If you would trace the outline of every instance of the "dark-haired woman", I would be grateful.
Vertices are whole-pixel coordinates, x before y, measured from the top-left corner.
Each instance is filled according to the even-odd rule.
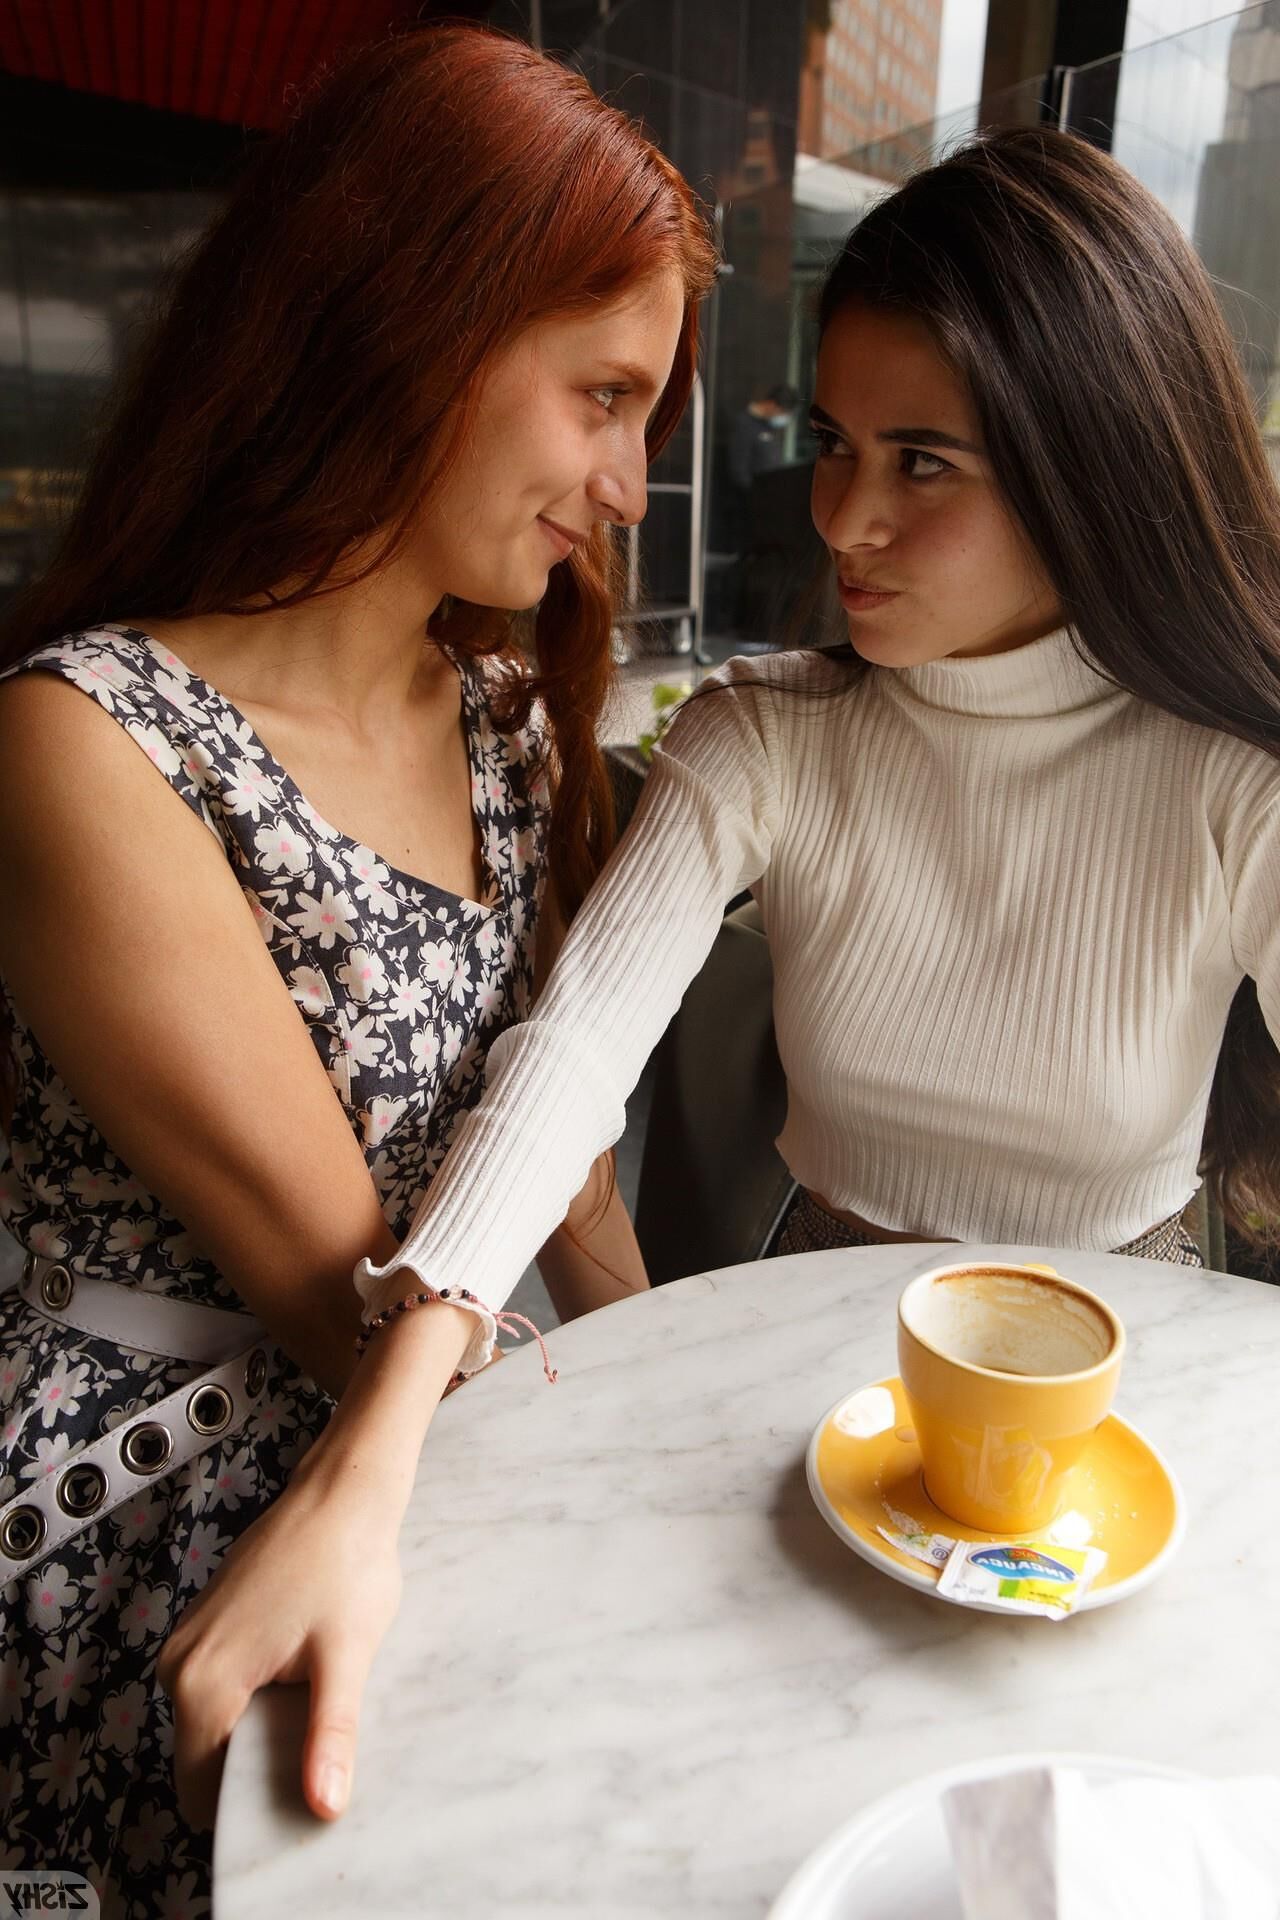
[[[410,1379],[425,1314],[395,1314],[402,1298],[508,1285],[622,1121],[624,1096],[715,937],[725,901],[748,885],[761,903],[773,957],[776,1027],[790,1098],[780,1146],[801,1187],[782,1245],[799,1250],[902,1238],[1060,1244],[1190,1263],[1198,1258],[1183,1228],[1209,1112],[1208,1153],[1232,1216],[1280,1213],[1280,507],[1231,344],[1206,277],[1173,222],[1119,166],[1067,136],[1027,131],[991,137],[919,176],[867,214],[833,268],[822,301],[812,510],[847,613],[849,650],[731,663],[672,727],[627,836],[578,917],[535,1014],[491,1050],[486,1095],[464,1120],[405,1246],[358,1278],[381,1364]],[[206,1733],[287,1657],[297,1620],[255,1667],[254,1610],[304,1586],[301,1621],[326,1622],[331,1603],[308,1569],[342,1553],[342,1534],[315,1513],[284,1533],[288,1495],[278,1508],[280,1559],[230,1568],[208,1614],[178,1630],[177,1659],[203,1666]],[[412,1474],[415,1427],[381,1415],[391,1465]],[[345,1770],[353,1753],[354,1682],[325,1746]],[[348,1652],[352,1668],[369,1658],[373,1629]]]
[[[81,1870],[113,1914],[207,1913],[208,1848],[174,1806],[172,1722],[155,1664],[172,1622],[286,1481],[357,1526],[370,1489],[331,1403],[349,1384],[360,1321],[352,1267],[390,1259],[480,1082],[491,1041],[529,1009],[537,965],[584,893],[608,842],[607,786],[594,734],[610,671],[612,528],[644,513],[646,463],[678,421],[693,380],[697,310],[715,260],[690,190],[637,130],[565,70],[498,35],[457,28],[413,35],[352,58],[263,156],[182,273],[95,459],[60,557],[8,622],[0,698],[0,938],[11,1083],[2,1217],[29,1255],[21,1286],[0,1301],[0,1718],[11,1727],[0,1768],[5,1865]],[[605,1166],[563,1210],[545,1254],[563,1312],[577,1311],[645,1281]],[[413,1418],[489,1355],[496,1305],[480,1298],[422,1318]],[[319,1694],[350,1671],[351,1613],[301,1656]],[[370,1539],[373,1615],[394,1608],[396,1563]],[[342,1803],[327,1767],[309,1777],[318,1810]],[[510,611],[540,604],[529,657]],[[374,1355],[354,1395],[380,1387]],[[396,1469],[377,1482],[395,1504]]]

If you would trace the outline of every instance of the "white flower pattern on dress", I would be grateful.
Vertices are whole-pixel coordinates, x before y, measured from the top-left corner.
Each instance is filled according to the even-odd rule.
[[[12,671],[46,670],[69,680],[113,716],[222,846],[274,962],[342,1103],[393,1232],[402,1237],[463,1115],[479,1095],[488,1046],[529,1009],[549,806],[541,717],[511,736],[496,731],[489,713],[486,663],[459,669],[485,886],[479,900],[464,900],[405,873],[319,817],[243,716],[164,647],[131,627],[108,626],[44,647]],[[75,1536],[0,1594],[0,1725],[21,1729],[21,1747],[0,1766],[0,1815],[14,1862],[82,1870],[123,1920],[209,1913],[209,1836],[192,1834],[178,1815],[171,1776],[172,1720],[153,1665],[176,1614],[203,1587],[230,1545],[274,1496],[327,1418],[331,1403],[278,1352],[258,1414],[183,1469],[165,1476]],[[208,1306],[243,1307],[188,1235],[91,1126],[9,998],[17,1097],[8,1158],[0,1168],[0,1218],[26,1248],[67,1261],[77,1273]],[[70,1452],[187,1381],[197,1370],[58,1325],[11,1293],[0,1297],[0,1500],[57,1470]]]

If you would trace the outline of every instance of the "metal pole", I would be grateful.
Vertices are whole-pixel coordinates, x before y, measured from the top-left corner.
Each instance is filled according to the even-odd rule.
[[[724,258],[724,207],[717,202],[713,218],[717,249],[721,256],[715,285],[706,304],[706,348],[704,358],[705,377],[701,382],[702,392],[704,449],[708,419],[714,432],[716,398],[720,305],[726,281],[732,277],[733,268]],[[704,461],[704,477],[701,496],[701,510],[697,521],[700,555],[700,563],[704,564],[708,544],[711,488],[706,482]],[[694,624],[694,649],[695,661],[703,653],[704,615],[704,596],[700,580]]]
[[[692,651],[696,662],[702,654],[704,455],[706,424],[706,404],[701,376],[695,375],[692,392],[691,436],[692,440],[690,518],[690,558],[689,603],[692,613]]]
[[[627,556],[626,575],[626,610],[632,614],[638,610],[640,597],[640,533],[638,523],[632,523],[626,529]]]

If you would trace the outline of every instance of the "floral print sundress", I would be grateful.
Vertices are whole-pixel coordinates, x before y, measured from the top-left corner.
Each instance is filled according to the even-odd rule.
[[[114,625],[72,635],[27,657],[13,672],[45,671],[69,680],[113,716],[223,847],[367,1160],[389,1226],[402,1238],[464,1112],[479,1098],[488,1046],[529,1009],[549,810],[544,729],[537,710],[525,730],[504,735],[490,722],[485,662],[459,667],[484,881],[481,900],[465,900],[406,874],[321,819],[242,715],[163,645],[131,626]],[[76,1535],[0,1591],[0,1866],[76,1870],[93,1882],[109,1920],[196,1920],[210,1913],[210,1836],[191,1832],[178,1813],[171,1779],[172,1717],[155,1677],[155,1659],[175,1619],[216,1568],[232,1542],[273,1499],[328,1418],[332,1402],[278,1351],[262,1402],[246,1424]],[[25,1250],[65,1263],[73,1273],[227,1310],[245,1306],[101,1136],[56,1073],[9,994],[17,1095],[8,1156],[0,1167],[0,1218]],[[11,1290],[0,1294],[0,1504],[55,1468],[68,1453],[202,1371],[60,1326]]]

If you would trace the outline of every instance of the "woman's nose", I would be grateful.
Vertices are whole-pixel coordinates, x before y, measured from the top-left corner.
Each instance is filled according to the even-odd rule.
[[[643,440],[629,444],[594,474],[588,484],[588,496],[607,518],[623,526],[638,524],[644,518],[647,508],[647,461]]]
[[[849,551],[862,546],[882,548],[894,537],[892,519],[882,495],[869,476],[852,471],[836,480],[815,470],[813,493],[813,516],[818,529],[827,545],[836,550]]]

